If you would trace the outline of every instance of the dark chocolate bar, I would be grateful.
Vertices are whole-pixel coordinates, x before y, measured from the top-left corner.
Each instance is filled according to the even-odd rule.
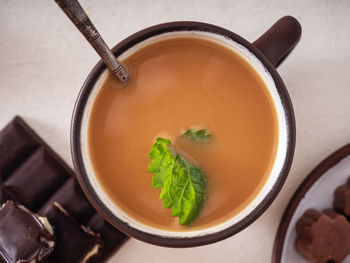
[[[50,257],[49,262],[76,262],[83,263],[90,262],[90,260],[98,255],[102,246],[99,235],[80,225],[79,225],[75,219],[71,217],[65,209],[55,202],[44,209],[41,213],[44,215],[54,224],[55,228],[57,244],[53,253]]]
[[[0,209],[0,262],[7,262],[11,263],[24,262],[38,262],[36,263],[44,262],[53,250],[55,245],[54,236],[54,231],[52,226],[47,219],[38,216],[26,208],[11,201],[7,201]]]
[[[308,209],[298,221],[296,225],[296,230],[298,234],[298,237],[295,244],[297,249],[308,261],[324,263],[325,262],[331,262],[338,263],[343,262],[346,256],[350,254],[350,224],[344,216],[332,210],[328,209],[322,212],[320,212],[314,209]]]
[[[97,214],[82,192],[75,178],[73,171],[20,117],[15,117],[0,133],[0,203],[11,200],[21,203],[41,216],[55,202],[59,203],[68,214],[77,221],[76,227],[80,228],[80,225],[88,225],[91,229],[97,233],[101,233],[101,240],[104,245],[100,250],[100,255],[92,260],[94,262],[104,262],[126,239],[126,235],[118,231]],[[60,261],[60,258],[52,259],[50,257],[50,262],[72,262],[70,261]],[[59,230],[64,232],[55,234],[62,235],[66,233],[65,227],[60,227]],[[71,236],[73,243],[76,236]],[[56,246],[61,246],[59,239]]]

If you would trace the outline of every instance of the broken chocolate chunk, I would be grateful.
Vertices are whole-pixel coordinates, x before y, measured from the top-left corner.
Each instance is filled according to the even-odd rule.
[[[324,263],[329,262],[339,263],[343,261],[348,254],[350,254],[350,224],[344,216],[332,210],[327,210],[320,212],[314,209],[308,209],[298,221],[296,225],[296,228],[298,235],[296,242],[296,249],[302,254],[304,258],[312,262]]]
[[[102,246],[99,234],[94,233],[89,229],[81,225],[73,218],[67,212],[61,205],[55,202],[46,208],[42,213],[51,221],[55,228],[57,244],[55,250],[49,259],[49,262],[75,262],[84,263],[98,255]]]
[[[7,201],[0,209],[0,262],[16,263],[19,262],[35,262],[40,263],[47,259],[47,258],[54,249],[55,244],[54,237],[54,232],[53,228],[46,218],[40,217],[23,206],[17,204],[12,201]]]

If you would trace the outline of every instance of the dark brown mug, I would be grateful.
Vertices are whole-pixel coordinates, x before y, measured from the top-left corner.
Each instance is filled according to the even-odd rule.
[[[113,48],[114,54],[120,58],[124,57],[133,50],[140,48],[160,38],[189,35],[206,38],[223,43],[248,61],[256,70],[266,83],[276,108],[278,118],[279,138],[279,144],[275,161],[269,178],[255,199],[240,213],[224,222],[209,228],[201,230],[184,232],[169,232],[148,227],[127,216],[122,210],[117,207],[104,191],[93,172],[87,146],[87,133],[90,111],[107,70],[103,62],[99,61],[89,74],[80,92],[74,109],[71,128],[71,148],[73,161],[78,180],[87,197],[100,214],[119,230],[134,238],[153,244],[171,247],[190,247],[213,243],[231,236],[244,229],[259,217],[270,205],[281,189],[286,179],[290,169],[295,149],[295,122],[293,108],[286,88],[276,68],[289,54],[297,44],[301,36],[301,26],[295,18],[287,16],[277,21],[269,30],[253,43],[249,42],[236,34],[223,28],[209,24],[194,22],[172,22],[158,25],[144,29],[125,39]]]

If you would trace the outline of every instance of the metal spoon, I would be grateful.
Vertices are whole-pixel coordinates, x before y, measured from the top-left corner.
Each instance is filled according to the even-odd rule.
[[[79,30],[84,36],[99,55],[104,61],[107,66],[110,70],[119,80],[123,82],[127,81],[128,77],[127,73],[125,69],[122,65],[116,58],[112,52],[108,47],[90,20],[81,6],[77,0],[55,0],[56,2]]]

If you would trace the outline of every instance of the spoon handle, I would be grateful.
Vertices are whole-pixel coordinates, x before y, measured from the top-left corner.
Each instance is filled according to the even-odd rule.
[[[99,55],[104,61],[107,66],[110,70],[117,78],[123,82],[125,82],[128,78],[126,70],[116,58],[112,52],[108,47],[103,39],[100,35],[77,0],[55,0],[56,2],[64,12],[84,36]]]

